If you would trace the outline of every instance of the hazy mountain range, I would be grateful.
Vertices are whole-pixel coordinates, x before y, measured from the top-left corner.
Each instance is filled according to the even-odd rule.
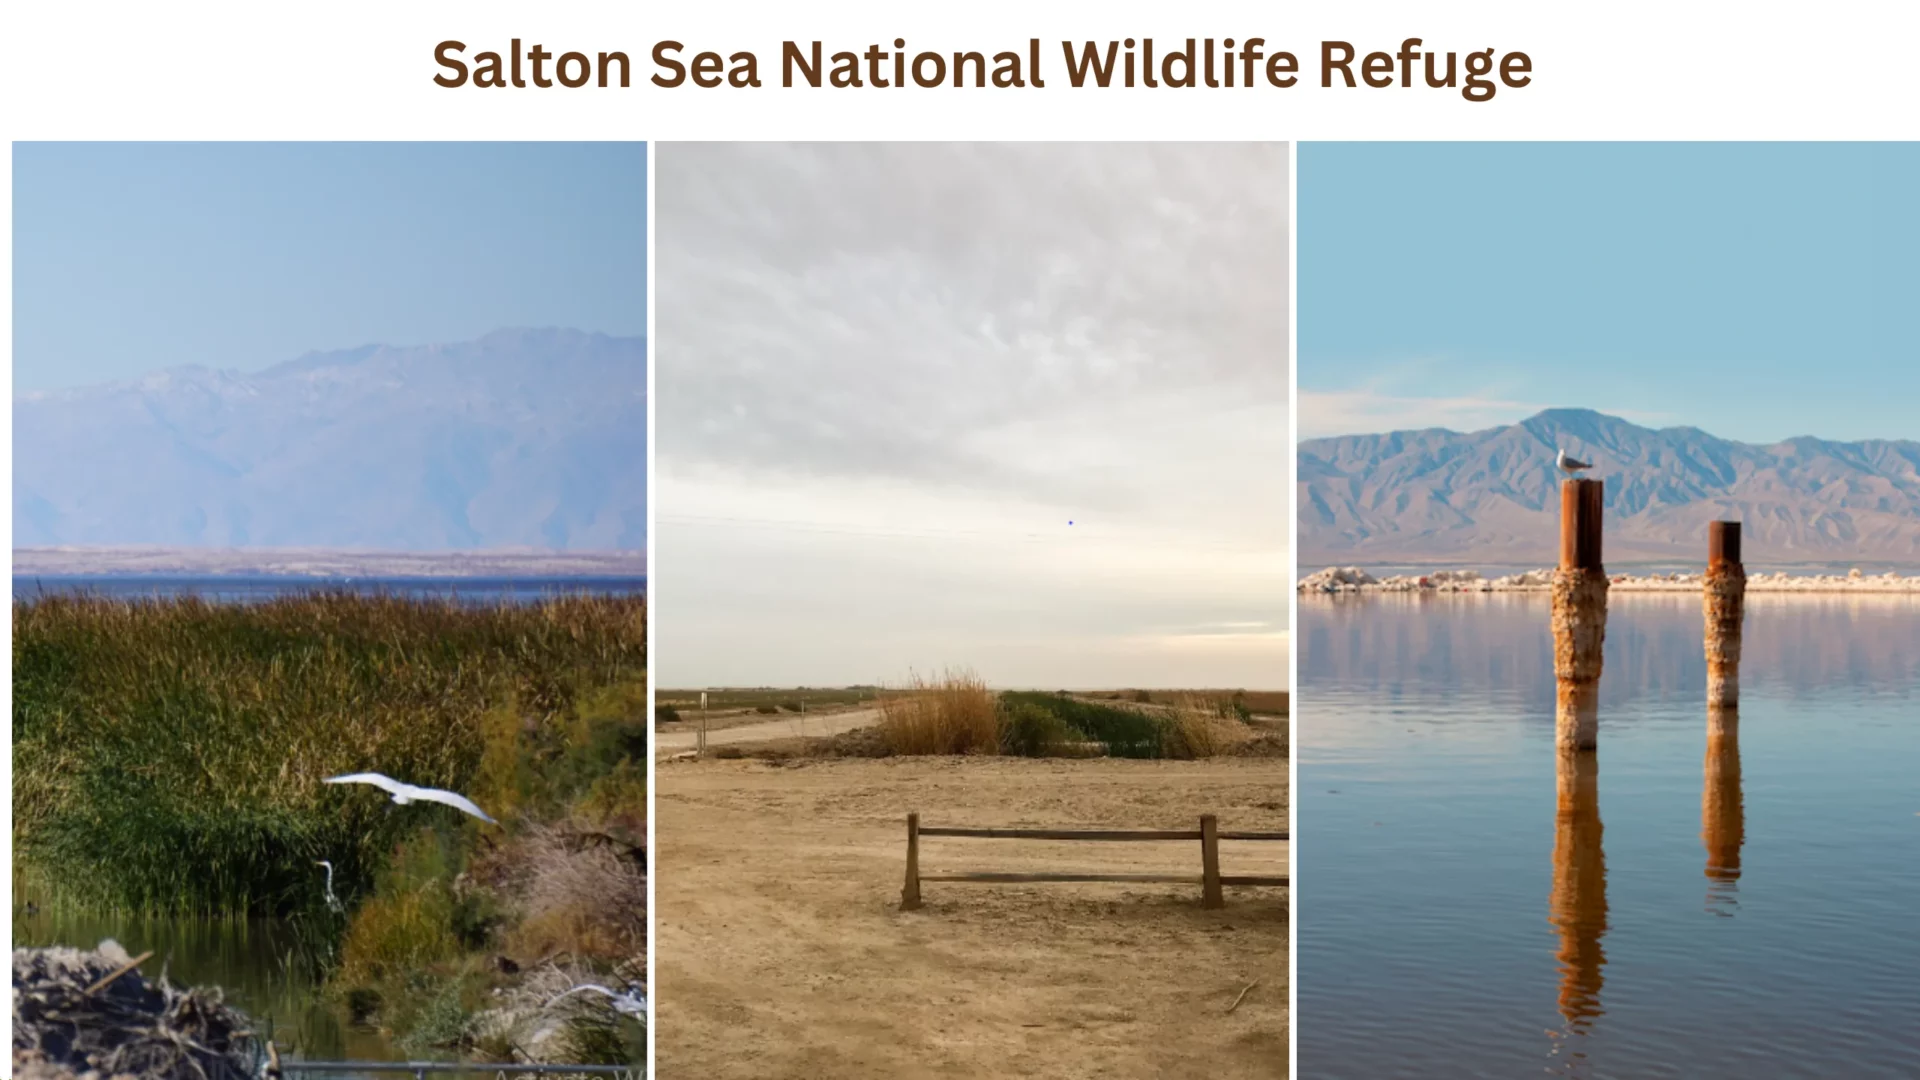
[[[304,356],[255,373],[179,367],[127,382],[16,395],[14,407],[14,546],[65,545],[358,548],[398,551],[451,551],[506,548],[582,551],[642,550],[645,545],[647,481],[647,361],[645,340],[542,328],[498,331],[471,342],[403,348],[374,345]]]
[[[1707,522],[1742,520],[1745,562],[1779,564],[1860,561],[1920,562],[1920,442],[1885,440],[1840,443],[1806,436],[1766,446],[1733,442],[1690,427],[1650,429],[1589,410],[1554,408],[1512,425],[1468,433],[1434,429],[1316,439],[1299,444],[1298,543],[1302,564],[1412,562],[1550,565],[1556,556],[1559,476],[1554,464],[1557,448],[1595,465],[1590,475],[1606,482],[1606,557],[1611,561],[1704,558]]]

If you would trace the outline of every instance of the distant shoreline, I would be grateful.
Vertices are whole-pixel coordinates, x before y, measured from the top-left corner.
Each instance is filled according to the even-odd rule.
[[[1422,594],[1548,593],[1551,587],[1552,569],[1541,569],[1490,578],[1475,570],[1450,569],[1376,577],[1360,567],[1329,567],[1300,578],[1296,591],[1305,595],[1372,594],[1377,593]],[[1893,571],[1873,575],[1855,569],[1844,574],[1790,574],[1784,571],[1749,573],[1746,588],[1749,593],[1880,595],[1920,595],[1920,576],[1903,576]],[[1665,593],[1700,593],[1703,575],[1696,571],[1664,574],[1611,574],[1610,590],[1616,592]]]
[[[488,551],[432,552],[361,551],[317,548],[206,549],[130,547],[45,547],[13,549],[14,577],[161,576],[341,578],[461,577],[645,577],[645,552],[598,552]]]

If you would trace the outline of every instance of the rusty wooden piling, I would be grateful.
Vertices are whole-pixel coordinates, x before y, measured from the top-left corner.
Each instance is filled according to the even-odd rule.
[[[1710,708],[1738,709],[1739,677],[1746,577],[1741,559],[1741,526],[1739,522],[1717,521],[1708,525],[1708,565],[1703,581],[1703,600],[1707,668],[1707,698]]]
[[[1602,559],[1603,481],[1573,478],[1563,483],[1559,566],[1555,572],[1552,589],[1552,618],[1557,686],[1556,744],[1563,753],[1597,748],[1597,691],[1602,669],[1608,585]]]
[[[1737,710],[1708,705],[1707,746],[1703,767],[1702,840],[1706,852],[1705,875],[1708,880],[1708,909],[1729,915],[1741,870],[1741,856],[1744,840],[1744,820]]]
[[[1558,797],[1549,920],[1560,940],[1556,956],[1560,973],[1559,1012],[1570,1031],[1585,1031],[1600,1014],[1605,958],[1601,942],[1609,926],[1602,824],[1598,803],[1598,762],[1596,753],[1589,751],[1558,754],[1556,774]]]

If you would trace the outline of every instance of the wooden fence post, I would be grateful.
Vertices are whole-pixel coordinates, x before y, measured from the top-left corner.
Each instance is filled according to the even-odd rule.
[[[1563,484],[1559,567],[1555,571],[1552,588],[1552,628],[1554,636],[1557,687],[1556,744],[1562,752],[1589,750],[1597,748],[1597,690],[1601,674],[1609,582],[1602,561],[1603,481],[1571,478]]]
[[[1217,817],[1212,814],[1204,814],[1201,819],[1201,838],[1203,861],[1203,908],[1214,909],[1224,907],[1224,901],[1219,862]]]
[[[1705,622],[1705,646],[1708,669],[1707,698],[1710,709],[1737,710],[1746,577],[1741,559],[1741,526],[1739,522],[1716,521],[1709,524],[1708,541],[1708,565],[1703,581],[1703,602]]]
[[[908,814],[907,825],[907,849],[905,881],[902,896],[901,911],[916,910],[922,907],[918,866],[919,816],[916,811]]]

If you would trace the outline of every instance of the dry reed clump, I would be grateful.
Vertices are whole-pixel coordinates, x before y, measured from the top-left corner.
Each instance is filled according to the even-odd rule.
[[[1250,740],[1254,734],[1226,707],[1198,696],[1181,695],[1174,703],[1166,720],[1162,737],[1162,752],[1164,757],[1182,759],[1208,758],[1233,753],[1239,745]]]
[[[937,681],[912,674],[905,687],[882,693],[878,701],[881,717],[879,730],[892,753],[905,755],[992,754],[1000,751],[1000,723],[994,695],[981,677],[967,669],[948,669]]]
[[[515,918],[503,936],[508,953],[530,959],[564,953],[578,958],[620,962],[645,954],[647,925],[645,856],[639,847],[607,833],[573,824],[533,826],[497,857],[507,869],[503,886]]]

